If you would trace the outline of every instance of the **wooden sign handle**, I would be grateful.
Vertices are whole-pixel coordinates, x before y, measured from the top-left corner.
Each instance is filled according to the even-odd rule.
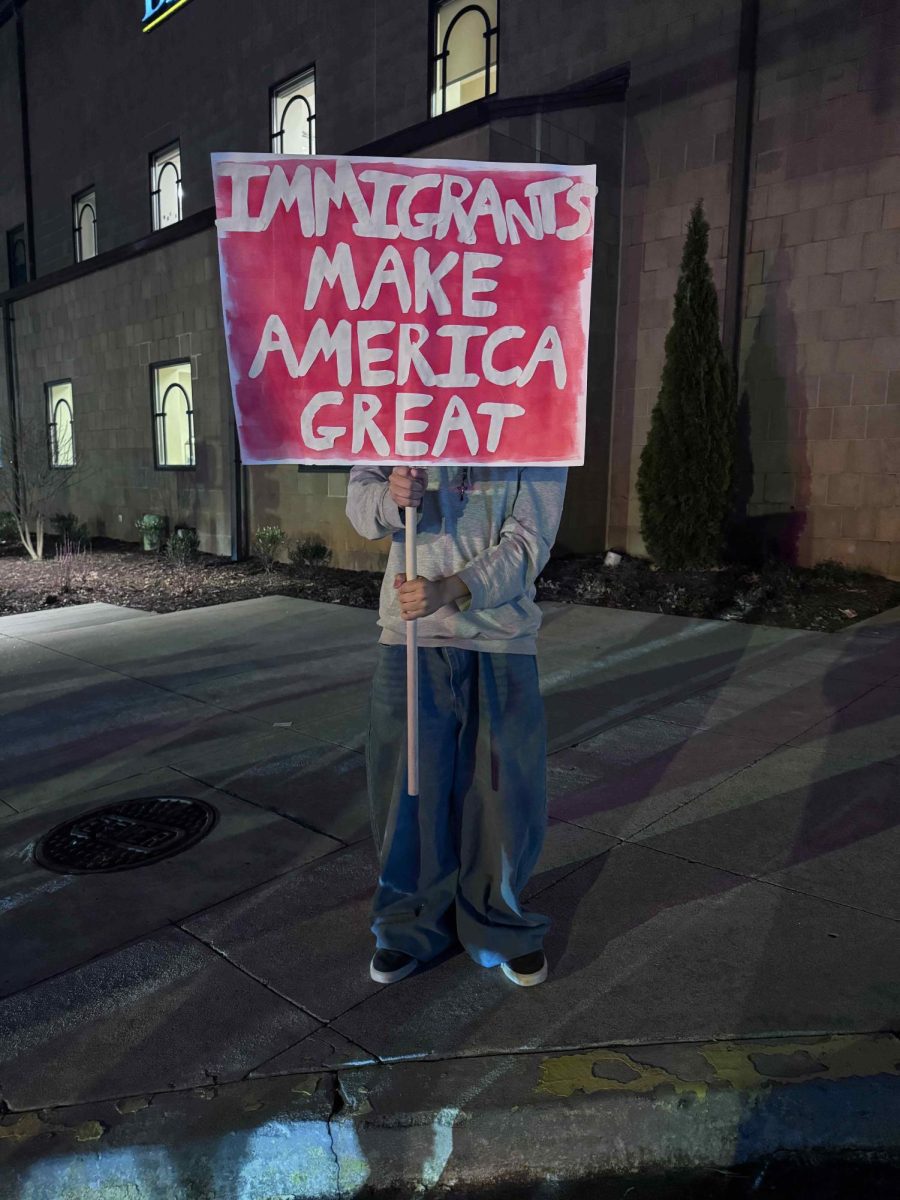
[[[407,640],[407,721],[408,795],[418,796],[419,790],[418,654],[417,620],[407,622],[406,632]],[[408,582],[417,578],[416,544],[417,524],[417,508],[408,506],[405,510],[405,532],[406,576]]]

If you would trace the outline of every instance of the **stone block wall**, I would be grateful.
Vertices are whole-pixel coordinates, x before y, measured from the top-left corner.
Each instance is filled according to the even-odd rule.
[[[898,97],[898,6],[891,0],[761,0],[742,320],[740,392],[746,441],[741,482],[752,534],[764,545],[801,563],[831,557],[900,575],[900,101]],[[632,82],[624,105],[512,119],[426,152],[436,156],[598,162],[600,183],[590,375],[588,465],[572,474],[560,543],[573,550],[642,549],[634,480],[657,392],[688,212],[702,198],[711,226],[710,258],[721,301],[726,272],[740,0],[618,0],[601,6],[581,0],[545,5],[506,0],[501,11],[500,94],[505,97],[555,90],[627,61]],[[208,156],[212,149],[268,147],[268,86],[315,61],[319,147],[340,152],[423,120],[427,112],[428,30],[425,8],[399,0],[338,0],[327,6],[277,0],[251,19],[241,0],[189,5],[149,36],[128,6],[41,0],[24,8],[29,65],[38,269],[40,275],[71,263],[71,196],[89,183],[97,186],[101,249],[143,237],[149,229],[147,154],[173,137],[182,137],[186,215],[211,203]],[[79,444],[109,454],[104,495],[98,482],[78,484],[108,533],[126,522],[126,493],[142,511],[153,492],[200,527],[207,547],[225,547],[230,480],[230,415],[211,233],[35,296],[16,307],[23,395],[29,404],[46,378],[74,377]],[[198,445],[203,410],[220,414],[194,478],[151,471],[147,361],[181,336],[198,356]],[[343,515],[344,472],[251,471],[250,524],[279,518],[290,536],[319,531],[345,565],[378,564],[386,547],[355,540]],[[0,27],[1,132],[17,129],[14,24]],[[0,185],[0,213],[11,226],[24,217],[14,155]],[[61,85],[79,101],[60,107]],[[203,274],[187,280],[181,262]]]
[[[616,369],[609,480],[608,545],[643,554],[635,480],[658,391],[688,217],[695,201],[702,200],[710,228],[709,257],[721,307],[725,282],[739,18],[739,5],[700,6],[666,28],[666,36],[656,54],[646,48],[633,60],[627,107],[623,180],[623,216]]]
[[[211,231],[37,294],[15,305],[15,340],[21,424],[38,434],[26,438],[30,447],[40,444],[48,423],[43,385],[49,381],[72,380],[77,464],[54,503],[57,511],[73,511],[95,534],[136,541],[135,519],[147,511],[166,514],[172,527],[181,523],[197,528],[203,550],[230,553],[231,401],[221,333],[221,316],[214,237]],[[192,387],[197,457],[196,470],[161,470],[154,467],[151,363],[188,357],[193,365]]]
[[[7,232],[25,222],[25,204],[18,80],[16,28],[14,19],[0,26],[0,146],[2,150],[2,162],[0,166],[0,292],[9,286],[6,237]]]
[[[769,545],[805,564],[830,558],[900,577],[900,74],[900,10],[888,3],[781,5],[767,2],[762,7],[752,167],[743,350],[742,390],[749,417],[753,472],[748,489],[750,517],[768,534]]]
[[[166,515],[170,528],[182,523],[197,529],[203,551],[225,555],[232,553],[231,526],[233,413],[222,322],[215,234],[209,231],[40,293],[16,304],[15,339],[21,418],[27,441],[36,453],[46,454],[47,418],[44,384],[66,378],[72,381],[77,467],[59,474],[66,483],[54,498],[53,511],[71,511],[87,523],[92,534],[138,541],[134,521],[147,511]],[[312,472],[289,467],[248,468],[247,514],[250,533],[262,524],[279,523],[290,538],[317,533],[333,549],[335,566],[378,567],[386,559],[386,545],[361,540],[345,518],[346,472]],[[190,357],[193,367],[192,390],[197,465],[193,470],[161,470],[154,465],[151,363]]]
[[[741,497],[748,517],[748,545],[805,565],[830,558],[900,576],[900,86],[896,69],[900,22],[897,6],[877,0],[859,4],[761,1],[743,301],[739,393],[742,405]],[[699,16],[694,26],[694,65],[684,48],[633,64],[627,123],[621,291],[610,491],[609,543],[642,553],[635,478],[658,389],[687,216],[694,199],[703,198],[711,226],[710,260],[722,303],[728,230],[738,14],[736,6],[704,24]]]
[[[270,87],[314,64],[317,72],[317,147],[324,153],[341,153],[426,118],[428,47],[427,4],[399,0],[329,0],[325,5],[302,0],[266,0],[265,5],[229,0],[189,4],[147,34],[141,33],[141,3],[72,4],[70,0],[40,0],[23,8],[28,62],[37,266],[42,275],[73,263],[71,197],[92,184],[97,192],[99,243],[102,251],[143,237],[151,230],[149,155],[177,138],[181,141],[185,216],[213,205],[210,153],[218,150],[270,150]],[[0,29],[0,66],[6,60],[5,42],[16,42],[13,22]],[[8,78],[0,71],[0,89]]]

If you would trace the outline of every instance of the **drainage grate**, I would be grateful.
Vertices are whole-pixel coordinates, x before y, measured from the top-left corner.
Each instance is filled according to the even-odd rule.
[[[149,797],[122,802],[86,812],[55,827],[38,842],[34,851],[35,861],[44,868],[61,873],[72,874],[116,871],[148,865],[174,855],[196,844],[214,827],[218,816],[215,808],[202,800],[174,797]]]

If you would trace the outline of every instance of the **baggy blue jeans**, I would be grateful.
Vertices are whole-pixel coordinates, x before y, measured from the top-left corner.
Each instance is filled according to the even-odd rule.
[[[539,859],[547,823],[545,714],[539,690],[537,662],[534,655],[487,653],[451,648],[419,648],[420,747],[419,796],[408,794],[406,726],[406,647],[381,645],[372,688],[370,723],[366,755],[372,828],[381,871],[372,904],[372,928],[379,948],[398,950],[426,962],[458,939],[475,962],[488,967],[541,948],[550,919],[522,910],[519,897]]]

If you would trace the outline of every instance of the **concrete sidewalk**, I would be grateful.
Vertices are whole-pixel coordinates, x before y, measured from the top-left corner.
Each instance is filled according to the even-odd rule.
[[[459,953],[388,989],[369,981],[367,909],[375,874],[366,807],[363,745],[376,631],[372,612],[275,597],[161,616],[97,605],[0,619],[0,1168],[0,1197],[198,1197],[353,1196],[391,1182],[406,1189],[672,1165],[730,1165],[783,1148],[900,1147],[900,763],[900,612],[831,636],[564,605],[546,606],[540,658],[551,739],[551,820],[544,856],[525,898],[551,915],[549,983],[521,990]],[[57,875],[32,861],[34,842],[65,818],[116,800],[153,795],[203,797],[219,811],[217,827],[195,847],[152,866],[111,874]]]

